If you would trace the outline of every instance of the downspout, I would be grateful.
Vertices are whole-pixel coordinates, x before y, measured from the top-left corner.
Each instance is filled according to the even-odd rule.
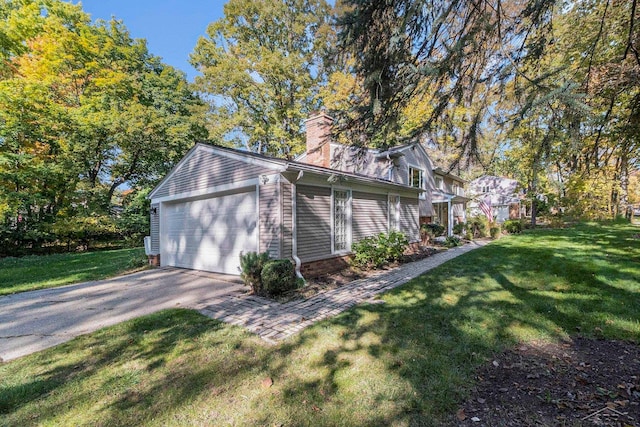
[[[453,234],[453,221],[452,200],[452,196],[447,196],[448,212],[447,236],[452,236]]]
[[[296,276],[300,279],[306,284],[306,281],[300,271],[301,265],[301,261],[297,255],[297,195],[296,182],[300,180],[304,174],[303,171],[300,171],[297,176],[295,181],[291,183],[292,187],[292,192],[291,190],[292,198],[292,258],[295,263],[295,272]]]

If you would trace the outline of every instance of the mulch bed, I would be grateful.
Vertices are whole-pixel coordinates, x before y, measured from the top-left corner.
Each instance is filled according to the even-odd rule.
[[[577,337],[568,342],[556,343],[527,343],[498,355],[478,370],[475,389],[470,398],[464,403],[455,416],[453,424],[464,426],[640,426],[640,346],[628,342]]]
[[[307,299],[319,293],[346,285],[353,281],[380,274],[381,272],[392,270],[403,264],[422,260],[444,250],[432,247],[423,247],[418,251],[404,255],[400,262],[387,265],[380,270],[369,270],[356,268],[351,266],[339,271],[333,273],[307,279],[307,284],[302,288],[293,291],[286,294],[281,300],[286,301],[297,299]]]

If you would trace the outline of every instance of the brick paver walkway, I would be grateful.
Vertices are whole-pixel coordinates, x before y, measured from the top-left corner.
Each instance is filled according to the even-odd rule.
[[[200,312],[205,315],[232,324],[242,326],[269,342],[274,343],[295,334],[312,324],[328,317],[336,315],[357,304],[371,299],[381,293],[399,286],[420,275],[460,255],[485,245],[486,241],[476,241],[463,246],[456,247],[419,261],[403,265],[393,270],[351,282],[347,285],[320,293],[306,300],[297,300],[281,303],[265,298],[238,292],[208,301]]]

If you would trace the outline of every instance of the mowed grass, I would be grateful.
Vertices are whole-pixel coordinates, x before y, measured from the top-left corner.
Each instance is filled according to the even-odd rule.
[[[168,310],[108,328],[56,347],[0,366],[0,425],[176,425],[391,426],[455,424],[455,412],[474,383],[474,369],[499,351],[522,341],[567,339],[576,334],[640,342],[640,239],[635,237],[640,230],[635,226],[589,224],[566,230],[542,230],[504,238],[458,258],[383,296],[384,304],[362,304],[336,317],[317,324],[280,345],[270,346],[240,328],[229,326],[187,310]]]
[[[135,248],[133,249],[110,250],[91,252],[58,254],[43,256],[30,256],[18,258],[8,258],[0,259],[0,295],[54,287],[80,282],[107,278],[136,268],[141,265],[140,259],[144,258],[144,248]]]

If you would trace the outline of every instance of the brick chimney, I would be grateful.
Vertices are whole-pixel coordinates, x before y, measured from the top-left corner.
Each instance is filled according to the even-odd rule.
[[[306,131],[306,144],[307,154],[304,161],[309,164],[329,168],[330,166],[330,153],[331,127],[333,123],[333,119],[322,111],[314,113],[305,121]]]

